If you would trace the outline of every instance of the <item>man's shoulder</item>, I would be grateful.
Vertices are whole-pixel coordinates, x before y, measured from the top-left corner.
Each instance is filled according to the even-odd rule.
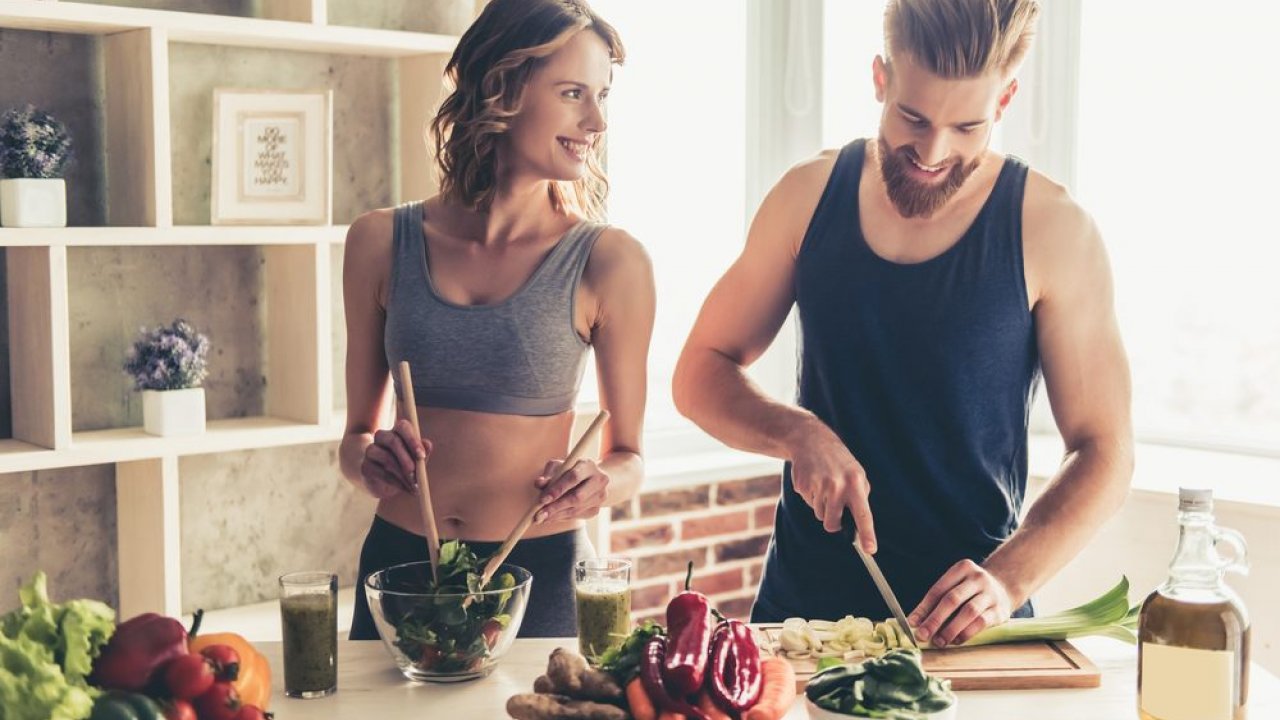
[[[1069,237],[1089,228],[1093,224],[1089,214],[1075,199],[1066,187],[1038,171],[1028,169],[1023,205],[1023,217],[1024,233],[1034,238],[1053,237],[1061,234]]]
[[[1024,256],[1029,276],[1041,291],[1093,267],[1093,261],[1102,250],[1102,240],[1094,220],[1084,207],[1078,203],[1067,188],[1034,169],[1028,172],[1023,207],[1023,240]]]
[[[828,148],[792,166],[778,182],[778,188],[793,193],[811,193],[816,190],[820,193],[829,180],[841,152],[841,148]]]
[[[770,236],[785,241],[797,250],[804,230],[808,225],[830,180],[840,153],[840,149],[827,149],[792,166],[775,184],[761,208],[761,214],[771,229]]]

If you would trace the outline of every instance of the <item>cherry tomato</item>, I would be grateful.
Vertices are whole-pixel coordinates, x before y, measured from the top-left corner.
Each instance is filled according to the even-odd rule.
[[[194,708],[191,703],[185,700],[175,700],[164,704],[164,716],[166,720],[197,720],[197,715]]]
[[[503,629],[501,623],[494,619],[490,619],[482,626],[481,631],[485,639],[487,645],[491,650],[494,648]]]
[[[221,644],[206,646],[200,650],[200,654],[212,663],[217,680],[229,682],[233,682],[238,678],[241,659],[237,651],[230,646]]]
[[[164,666],[164,683],[172,697],[181,700],[191,700],[204,694],[215,682],[214,668],[203,656],[186,654],[175,657]]]
[[[229,683],[219,681],[214,683],[212,687],[195,701],[195,708],[201,720],[235,720],[237,714],[242,706],[238,693],[233,686]]]

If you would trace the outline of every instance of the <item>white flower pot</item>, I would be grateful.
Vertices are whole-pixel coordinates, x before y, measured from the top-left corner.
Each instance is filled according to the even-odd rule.
[[[60,178],[41,179],[18,178],[0,180],[0,227],[66,227],[66,200],[65,181]]]
[[[205,397],[203,388],[189,388],[177,390],[142,390],[143,401],[144,428],[147,433],[160,436],[177,436],[201,434],[205,429]]]

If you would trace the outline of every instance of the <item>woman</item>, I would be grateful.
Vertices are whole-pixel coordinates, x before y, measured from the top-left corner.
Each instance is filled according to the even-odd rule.
[[[440,193],[422,202],[369,212],[352,224],[345,247],[344,292],[348,337],[346,377],[349,415],[339,455],[344,476],[378,500],[376,515],[362,550],[351,639],[377,639],[362,588],[368,573],[395,564],[426,559],[425,534],[415,490],[414,457],[429,457],[430,489],[441,537],[463,539],[482,556],[492,553],[537,499],[548,502],[509,559],[535,575],[521,636],[571,636],[576,633],[571,572],[574,560],[593,555],[583,521],[635,494],[643,473],[640,442],[646,387],[645,365],[655,309],[651,265],[640,243],[620,229],[599,225],[607,185],[597,158],[606,124],[603,111],[614,64],[622,62],[623,50],[616,32],[581,0],[492,0],[461,39],[444,72],[454,88],[430,125],[441,177]],[[594,350],[602,406],[612,414],[604,429],[599,462],[584,459],[552,485],[571,440],[575,402],[589,347]],[[423,438],[416,437],[401,407],[391,429],[377,429],[379,412],[391,388],[388,371],[404,359],[410,363]]]

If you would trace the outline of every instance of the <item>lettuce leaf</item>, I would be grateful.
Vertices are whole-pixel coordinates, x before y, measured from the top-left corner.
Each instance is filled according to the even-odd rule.
[[[21,607],[0,617],[0,720],[78,720],[88,717],[99,691],[87,684],[86,678],[92,668],[92,664],[115,630],[115,613],[109,606],[95,600],[75,600],[62,604],[50,603],[47,591],[47,579],[43,572],[37,572],[30,582],[19,589]]]

